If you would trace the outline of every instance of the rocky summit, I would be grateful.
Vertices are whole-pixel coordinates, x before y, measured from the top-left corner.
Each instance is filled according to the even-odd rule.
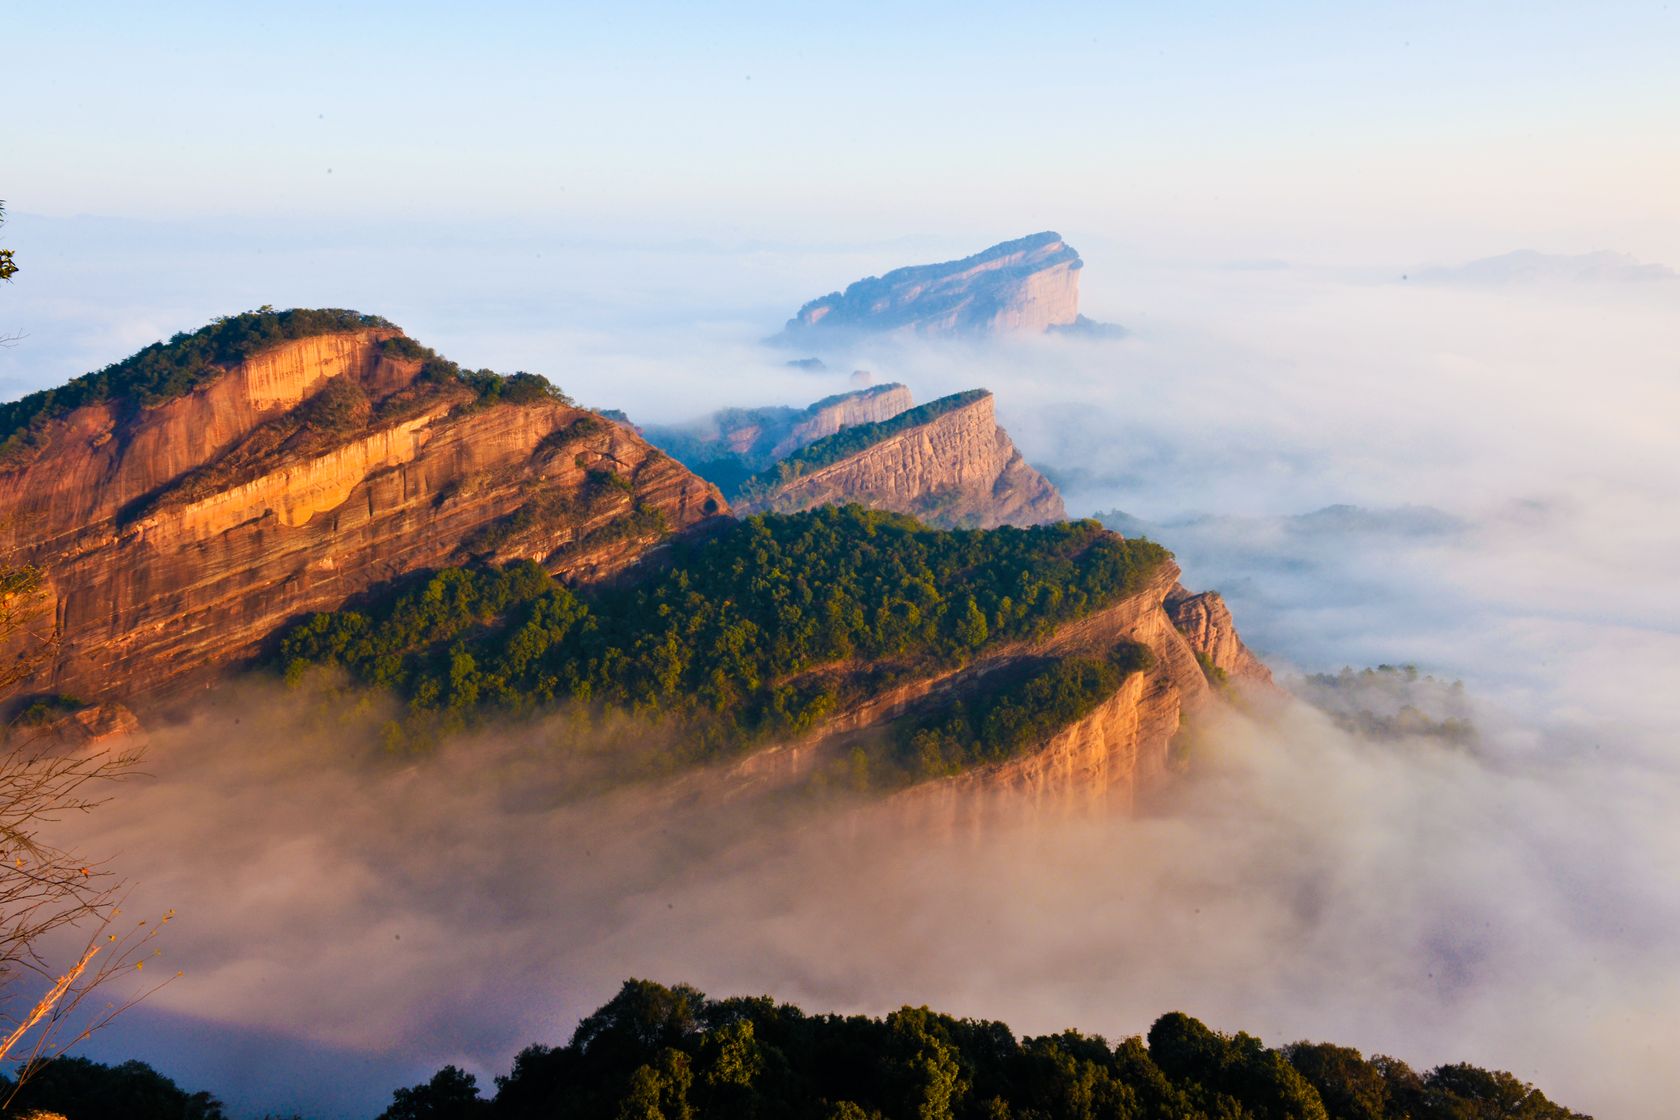
[[[58,388],[7,405],[0,426],[0,569],[39,572],[40,581],[4,654],[28,667],[24,689],[96,700],[131,699],[168,692],[259,654],[264,640],[290,618],[328,607],[406,573],[447,564],[529,559],[576,580],[596,579],[620,570],[665,535],[727,511],[721,493],[629,430],[578,408],[540,378],[465,371],[412,342],[390,323],[349,313],[283,312],[228,319]]]
[[[950,395],[900,413],[885,421],[852,426],[788,456],[735,491],[740,513],[785,512],[849,503],[913,515],[927,523],[948,528],[989,528],[1005,525],[1025,526],[1063,520],[1067,513],[1056,487],[1025,461],[1005,431],[996,423],[993,394],[983,389]]]
[[[979,336],[1095,328],[1079,311],[1079,278],[1083,263],[1078,253],[1055,232],[1047,231],[999,244],[960,260],[901,268],[851,283],[848,287],[804,304],[774,341],[792,345],[856,335],[891,333],[924,336]]]

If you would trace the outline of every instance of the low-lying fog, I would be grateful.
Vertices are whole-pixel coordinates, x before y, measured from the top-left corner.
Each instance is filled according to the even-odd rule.
[[[854,367],[908,383],[920,399],[984,384],[1025,455],[1059,481],[1074,514],[1109,513],[1176,549],[1192,586],[1223,589],[1247,638],[1283,676],[1393,662],[1464,682],[1480,737],[1474,754],[1425,741],[1364,742],[1303,706],[1264,726],[1233,716],[1212,729],[1197,778],[1140,820],[1049,821],[956,839],[887,818],[784,821],[641,792],[549,809],[525,733],[457,745],[430,762],[365,770],[330,732],[301,733],[288,701],[243,697],[153,737],[150,773],[87,822],[87,848],[119,852],[143,906],[177,908],[168,957],[188,974],[98,1042],[95,1054],[140,1057],[244,1106],[364,1116],[445,1061],[493,1074],[527,1041],[558,1042],[627,975],[690,981],[713,993],[767,992],[812,1008],[878,1012],[913,1001],[1038,1032],[1068,1026],[1124,1036],[1173,1008],[1268,1040],[1329,1039],[1427,1064],[1456,1058],[1512,1070],[1563,1102],[1608,1118],[1664,1116],[1680,1086],[1671,1058],[1680,1023],[1680,765],[1679,517],[1680,297],[1673,282],[1479,286],[1401,279],[1411,268],[1137,267],[1121,249],[1063,230],[1086,253],[1086,313],[1132,329],[1121,341],[867,348],[805,375],[754,345],[804,300],[879,268],[981,246],[914,244],[862,252],[547,249],[555,260],[474,278],[486,255],[451,265],[461,299],[409,279],[377,299],[380,276],[365,270],[315,283],[295,254],[266,276],[234,266],[229,283],[85,304],[17,301],[41,325],[0,359],[0,376],[30,388],[114,358],[167,331],[255,303],[347,304],[387,314],[461,362],[544,371],[583,401],[666,421],[727,404],[802,403],[844,388]]]

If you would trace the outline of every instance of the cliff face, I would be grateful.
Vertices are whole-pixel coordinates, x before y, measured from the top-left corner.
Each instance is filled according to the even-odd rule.
[[[1042,641],[999,648],[957,671],[900,685],[832,714],[821,730],[804,740],[755,755],[734,767],[735,780],[757,787],[796,781],[844,754],[866,736],[883,734],[894,721],[916,711],[984,692],[992,676],[1031,658],[1098,656],[1122,642],[1137,642],[1152,654],[1151,667],[1126,677],[1117,690],[1089,713],[1008,760],[950,778],[921,783],[894,796],[900,807],[936,824],[957,829],[982,827],[992,810],[1046,814],[1126,812],[1171,774],[1171,747],[1183,721],[1216,700],[1190,643],[1174,624],[1166,606],[1178,578],[1178,567],[1168,562],[1137,594],[1061,629]]]
[[[1273,683],[1270,671],[1244,644],[1239,637],[1230,611],[1220,595],[1212,591],[1194,594],[1179,585],[1173,589],[1165,604],[1169,617],[1191,646],[1207,663],[1233,680],[1269,687]]]
[[[387,356],[383,343],[398,332],[377,329],[298,339],[254,355],[196,390],[151,408],[120,399],[82,407],[52,422],[36,451],[0,465],[0,565],[37,565],[46,579],[26,631],[42,662],[24,688],[91,699],[156,696],[251,657],[280,624],[407,572],[475,559],[534,558],[556,573],[582,580],[600,578],[634,561],[661,537],[726,509],[720,493],[626,429],[546,395],[519,403],[481,399],[466,385],[422,380],[420,362]],[[329,392],[350,403],[328,416]]]
[[[996,423],[993,397],[987,392],[971,402],[889,436],[853,454],[782,483],[767,492],[744,497],[737,503],[741,513],[788,512],[850,502],[913,515],[938,526],[991,528],[1001,525],[1026,525],[1066,519],[1065,508],[1053,485],[1024,461],[1006,434]]]
[[[805,304],[778,337],[789,344],[817,338],[888,332],[921,335],[981,335],[1017,332],[1040,333],[1053,328],[1073,328],[1079,320],[1078,299],[1079,272],[1083,265],[1078,253],[1052,231],[998,244],[962,260],[903,268],[853,283],[843,290]]]
[[[772,462],[783,458],[804,447],[846,428],[888,420],[912,407],[913,400],[909,389],[902,384],[892,383],[856,391],[825,399],[808,407],[791,429],[769,449],[768,456]]]
[[[909,389],[894,382],[833,396],[801,409],[789,407],[729,408],[689,424],[645,426],[642,431],[652,443],[705,474],[708,464],[716,468],[725,464],[743,474],[760,470],[822,438],[849,427],[886,420],[909,409],[913,403]]]

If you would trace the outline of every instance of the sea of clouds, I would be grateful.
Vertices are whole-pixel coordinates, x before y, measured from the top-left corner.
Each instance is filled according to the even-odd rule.
[[[138,1055],[245,1108],[364,1116],[447,1060],[493,1074],[528,1041],[558,1042],[628,975],[691,982],[716,995],[765,992],[816,1009],[880,1012],[910,1001],[1042,1032],[1071,1025],[1120,1037],[1174,1008],[1268,1040],[1329,1039],[1427,1064],[1460,1059],[1512,1070],[1568,1104],[1603,1116],[1660,1117],[1678,1090],[1667,1042],[1680,1034],[1680,690],[1680,525],[1673,425],[1680,412],[1680,304],[1672,284],[1414,285],[1405,264],[1360,269],[1139,265],[1092,237],[1085,310],[1132,331],[1121,341],[1031,340],[982,346],[887,344],[827,355],[828,372],[804,374],[757,344],[804,300],[891,264],[947,255],[919,242],[856,249],[704,244],[615,246],[521,235],[390,250],[321,237],[294,246],[240,234],[169,243],[163,262],[111,251],[95,230],[16,217],[13,244],[44,276],[4,306],[28,337],[0,355],[0,377],[12,393],[62,379],[213,315],[263,303],[355,306],[387,314],[462,363],[545,372],[582,401],[668,422],[730,404],[803,403],[847,387],[854,368],[909,384],[919,400],[982,384],[1026,457],[1057,479],[1075,516],[1102,513],[1175,549],[1191,586],[1223,590],[1246,637],[1281,676],[1390,662],[1463,682],[1480,733],[1474,752],[1427,741],[1366,742],[1303,704],[1264,720],[1231,714],[1205,730],[1195,777],[1136,820],[1002,822],[986,836],[956,836],[880,813],[788,814],[645,785],[582,801],[565,797],[564,726],[489,733],[419,762],[366,757],[354,739],[262,690],[230,695],[152,736],[148,773],[78,828],[88,849],[116,852],[141,908],[176,908],[168,956],[188,973],[98,1042],[101,1056]]]

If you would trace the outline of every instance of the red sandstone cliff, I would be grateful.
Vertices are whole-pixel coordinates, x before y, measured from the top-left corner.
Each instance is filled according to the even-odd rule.
[[[1244,644],[1238,635],[1231,612],[1220,595],[1212,591],[1195,594],[1178,585],[1168,596],[1165,605],[1169,617],[1194,650],[1203,657],[1209,666],[1233,680],[1264,686],[1272,685],[1272,673]]]
[[[48,639],[43,662],[23,687],[91,699],[156,696],[251,656],[278,626],[301,613],[337,606],[348,597],[406,572],[469,560],[529,558],[576,580],[598,578],[633,562],[662,536],[725,510],[721,494],[632,432],[549,396],[521,403],[482,401],[466,384],[420,379],[420,363],[386,353],[395,330],[371,329],[297,339],[253,355],[185,395],[148,408],[120,399],[81,407],[47,424],[35,449],[0,462],[0,566],[36,565],[46,577],[27,628],[34,640]],[[337,426],[313,426],[308,404],[329,389],[354,402]]]
[[[671,425],[647,425],[639,430],[653,443],[703,474],[753,473],[821,439],[849,427],[885,421],[913,407],[910,391],[902,384],[890,383],[828,397],[803,408],[785,407],[727,408],[695,421]]]
[[[1065,507],[1053,485],[1023,460],[1006,433],[996,423],[993,396],[987,392],[968,403],[886,437],[851,455],[736,502],[741,513],[791,512],[829,504],[854,503],[913,515],[938,526],[988,528],[1006,524],[1021,526],[1065,519]]]
[[[795,781],[840,757],[862,737],[882,733],[892,722],[908,714],[983,691],[993,676],[1025,661],[1050,657],[1099,656],[1123,641],[1137,643],[1151,653],[1150,667],[1132,674],[1097,708],[1014,758],[949,778],[923,782],[895,796],[903,806],[949,827],[977,826],[1000,798],[1012,810],[1046,813],[1127,811],[1171,773],[1171,748],[1185,720],[1216,700],[1190,641],[1174,624],[1167,605],[1180,572],[1169,561],[1133,596],[1062,628],[1042,641],[1001,646],[959,670],[895,686],[834,713],[819,731],[801,741],[759,753],[734,767],[735,780],[754,786]]]

